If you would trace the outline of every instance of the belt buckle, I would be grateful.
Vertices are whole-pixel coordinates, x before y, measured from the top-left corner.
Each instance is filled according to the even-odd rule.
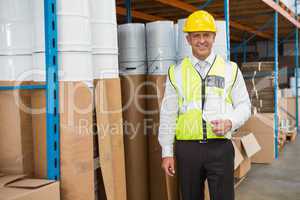
[[[207,142],[207,140],[199,140],[199,143],[202,144],[206,144]]]

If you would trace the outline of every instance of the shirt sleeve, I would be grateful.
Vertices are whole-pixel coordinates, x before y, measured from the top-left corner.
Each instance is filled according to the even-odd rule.
[[[175,89],[172,85],[169,79],[170,78],[167,78],[164,96],[162,102],[160,113],[160,122],[158,140],[162,148],[162,157],[173,157],[174,155],[173,151],[175,138],[175,132],[176,122],[178,110],[178,98],[177,93]]]
[[[236,80],[233,86],[232,91],[233,108],[234,108],[232,113],[228,116],[232,123],[232,131],[233,131],[239,128],[248,120],[251,115],[251,104],[248,92],[245,83],[244,79],[240,70],[241,69],[238,69],[237,76]]]

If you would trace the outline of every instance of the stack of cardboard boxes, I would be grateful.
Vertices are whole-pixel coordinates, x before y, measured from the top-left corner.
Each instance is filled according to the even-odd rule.
[[[245,78],[246,85],[251,101],[252,105],[252,109],[260,113],[270,113],[274,112],[274,86],[273,82],[274,78],[273,74],[274,62],[249,62],[242,64],[242,72]]]
[[[251,167],[251,160],[253,156],[261,150],[261,148],[255,137],[253,133],[249,132],[240,132],[238,133],[237,133],[233,136],[232,141],[234,142],[235,152],[235,170],[234,175],[236,179],[240,179],[246,176],[246,174],[250,171]]]

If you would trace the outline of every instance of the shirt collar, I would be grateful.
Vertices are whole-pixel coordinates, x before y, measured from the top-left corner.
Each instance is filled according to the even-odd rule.
[[[215,59],[215,55],[216,56],[214,52],[212,50],[210,54],[204,61],[208,63],[209,63],[210,67],[212,65]],[[191,61],[194,67],[198,62],[199,64],[199,61],[203,61],[204,60],[199,60],[199,59],[192,55],[191,57]]]

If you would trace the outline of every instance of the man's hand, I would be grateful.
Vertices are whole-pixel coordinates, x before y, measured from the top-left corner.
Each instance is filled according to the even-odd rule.
[[[170,176],[174,176],[175,174],[175,162],[173,157],[166,157],[162,159],[162,167],[166,174]]]
[[[213,126],[213,132],[218,136],[224,136],[227,132],[231,130],[232,126],[232,124],[231,120],[227,119],[225,120],[215,120],[211,121],[211,123]]]

